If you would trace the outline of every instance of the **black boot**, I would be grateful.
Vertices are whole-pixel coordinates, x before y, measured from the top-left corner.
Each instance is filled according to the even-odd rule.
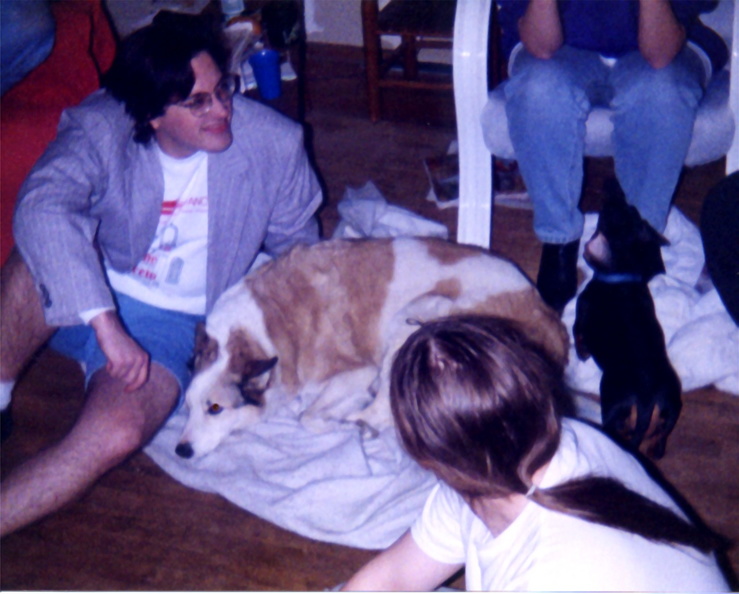
[[[577,260],[579,244],[579,239],[566,244],[552,244],[544,243],[537,280],[537,287],[543,299],[548,305],[561,314],[566,304],[575,296],[577,289]]]

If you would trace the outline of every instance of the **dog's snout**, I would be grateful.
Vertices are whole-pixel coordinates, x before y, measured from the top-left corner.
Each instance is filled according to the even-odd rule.
[[[184,442],[186,443],[181,443],[176,446],[175,451],[178,456],[188,459],[193,457],[194,451],[190,443]]]

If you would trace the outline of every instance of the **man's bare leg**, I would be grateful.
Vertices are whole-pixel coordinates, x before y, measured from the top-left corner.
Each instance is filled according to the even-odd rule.
[[[164,423],[176,402],[179,392],[179,384],[171,373],[156,363],[152,363],[148,381],[139,389],[133,392],[126,392],[123,383],[110,377],[103,368],[91,378],[86,401],[79,418],[68,435],[56,444],[12,471],[0,486],[0,536],[4,536],[52,513],[78,497],[106,472],[122,462],[146,443]]]
[[[31,357],[48,339],[55,330],[46,324],[38,295],[29,271],[16,249],[14,249],[0,272],[0,437],[5,440],[13,427],[9,407],[16,380]]]
[[[42,307],[30,272],[17,251],[14,249],[0,273],[0,381],[10,381],[15,380],[32,355],[45,343],[54,331],[53,327],[48,326],[45,321]]]

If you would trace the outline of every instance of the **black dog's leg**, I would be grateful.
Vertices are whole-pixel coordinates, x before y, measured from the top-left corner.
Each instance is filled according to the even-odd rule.
[[[632,450],[636,451],[647,435],[648,430],[652,424],[653,417],[661,418],[662,414],[662,409],[656,404],[652,402],[644,403],[639,400],[635,402],[636,414],[636,420],[629,441],[629,445]],[[664,438],[665,443],[667,435],[665,433]],[[656,422],[661,424],[661,420]]]
[[[673,378],[672,382],[668,382],[668,387],[663,394],[662,401],[660,405],[660,412],[659,425],[655,431],[656,438],[655,438],[652,446],[648,449],[647,454],[654,459],[660,459],[665,455],[667,438],[673,430],[680,415],[682,407],[681,392],[681,386],[676,374],[673,374]]]
[[[635,414],[636,400],[634,396],[622,393],[618,386],[614,386],[613,379],[604,371],[600,385],[602,429],[622,445],[628,448],[632,432],[630,428],[630,422]]]

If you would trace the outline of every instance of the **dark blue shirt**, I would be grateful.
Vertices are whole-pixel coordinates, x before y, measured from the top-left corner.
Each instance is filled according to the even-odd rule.
[[[639,4],[636,0],[559,0],[558,4],[565,44],[576,48],[594,51],[609,57],[619,57],[629,52],[638,50],[638,26]],[[677,19],[686,28],[687,38],[703,49],[710,59],[715,73],[724,66],[728,58],[728,51],[721,37],[702,23],[699,18],[700,14],[714,9],[719,0],[672,0],[671,5]],[[528,0],[498,0],[498,14],[502,35],[502,48],[506,58],[520,39],[518,32],[518,21],[526,11]]]

